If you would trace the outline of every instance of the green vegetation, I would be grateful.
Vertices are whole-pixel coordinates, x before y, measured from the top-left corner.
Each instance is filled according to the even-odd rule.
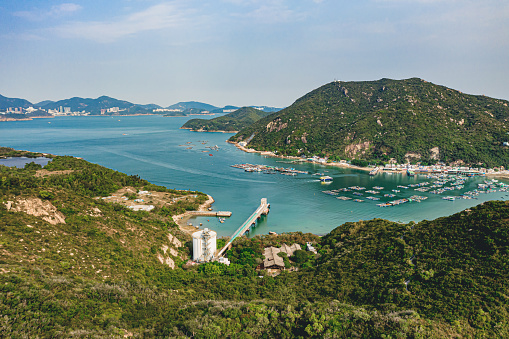
[[[106,337],[187,338],[442,338],[446,337],[499,338],[509,337],[509,205],[505,202],[489,202],[451,216],[418,223],[401,224],[379,219],[344,224],[323,237],[299,233],[238,238],[227,254],[232,263],[229,267],[215,262],[193,266],[185,264],[190,237],[180,232],[171,219],[172,215],[195,208],[207,198],[199,192],[176,191],[153,185],[136,176],[130,176],[70,157],[55,157],[45,168],[45,175],[34,176],[42,167],[29,163],[23,169],[0,167],[0,337],[19,338],[83,338]],[[150,212],[137,212],[97,197],[108,195],[125,186],[188,198]],[[265,246],[312,242],[318,251],[317,255],[304,251],[297,251],[284,263],[299,270],[272,277],[264,270],[256,270],[262,262]],[[53,205],[65,218],[65,223],[51,224],[42,217],[7,209],[11,202],[32,198]],[[170,257],[175,263],[175,270],[160,262],[158,256],[169,256],[163,248],[169,244],[168,232],[188,243]]]
[[[37,153],[26,151],[15,150],[11,148],[7,147],[1,147],[0,145],[0,158],[19,157],[35,158],[40,157],[44,157],[51,158],[54,156],[46,154],[44,155],[41,153]]]
[[[45,111],[39,110],[37,110],[30,113],[23,114],[19,113],[8,113],[0,115],[0,121],[3,120],[11,120],[9,119],[16,120],[31,120],[32,118],[49,117],[53,117],[53,115]]]
[[[392,157],[402,164],[407,160],[428,163],[439,161],[450,163],[461,160],[465,163],[492,167],[509,165],[509,148],[502,143],[509,141],[508,128],[509,109],[507,101],[481,96],[469,95],[415,78],[404,80],[383,79],[367,82],[331,82],[305,95],[289,107],[262,119],[245,128],[229,139],[236,142],[247,141],[250,147],[260,150],[276,151],[281,155],[327,156],[332,159],[361,159],[387,162]]]
[[[233,132],[241,130],[271,113],[264,112],[250,107],[243,107],[235,111],[226,115],[208,120],[206,119],[193,119],[186,122],[181,128],[186,129],[190,129],[194,131],[218,131]]]

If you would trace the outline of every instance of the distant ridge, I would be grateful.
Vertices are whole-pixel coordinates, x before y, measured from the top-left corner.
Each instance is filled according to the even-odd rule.
[[[14,98],[9,98],[2,95],[0,95],[0,109],[6,109],[12,107],[18,107],[27,108],[31,106],[33,105],[28,101],[24,99]]]
[[[186,122],[181,128],[184,129],[189,129],[195,131],[212,131],[235,132],[255,122],[271,113],[255,109],[251,107],[243,107],[233,112],[222,116],[207,120],[208,119],[193,119]]]
[[[190,101],[188,102],[180,102],[167,107],[169,109],[178,109],[182,111],[184,111],[188,109],[198,109],[210,111],[217,109],[219,108],[209,104],[194,101]]]
[[[52,103],[54,103],[54,101],[49,100],[46,100],[33,104],[34,107],[42,107],[46,105],[48,105]]]
[[[75,97],[68,99],[58,101],[47,104],[40,108],[49,109],[58,109],[61,107],[70,107],[71,111],[85,111],[89,112],[93,115],[101,114],[101,110],[116,107],[120,109],[124,109],[123,114],[146,113],[150,113],[151,111],[144,108],[143,107],[124,100],[120,100],[106,96],[102,96],[95,99]]]
[[[419,161],[423,163],[434,163],[438,161],[464,163],[487,166],[509,166],[509,134],[509,101],[477,95],[470,95],[416,78],[401,80],[382,79],[377,81],[345,82],[335,81],[320,87],[303,96],[290,106],[245,128],[229,140],[238,142],[252,137],[249,146],[258,150],[276,150],[279,154],[298,156],[320,155],[335,159],[365,159],[377,162],[395,159],[400,163],[407,161]]]

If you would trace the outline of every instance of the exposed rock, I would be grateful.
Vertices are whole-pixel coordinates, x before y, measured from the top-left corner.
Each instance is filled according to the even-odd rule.
[[[306,140],[307,133],[304,133],[301,138],[302,142],[305,144],[307,144],[307,138]]]
[[[89,211],[88,215],[94,217],[98,217],[102,216],[102,211],[96,207],[95,207],[90,211]]]
[[[165,264],[169,266],[170,268],[174,269],[175,267],[174,261],[170,258],[168,257],[164,258],[161,254],[158,253],[157,255],[157,259],[159,260],[161,264]]]
[[[364,141],[366,142],[355,143],[357,144],[351,144],[347,146],[346,145],[345,152],[349,157],[353,157],[354,156],[358,153],[365,154],[366,150],[368,150],[369,149],[371,145],[369,141]]]
[[[412,152],[408,152],[405,154],[405,158],[407,162],[410,162],[411,159],[420,159],[421,157],[421,155],[417,153]]]
[[[50,201],[43,201],[38,198],[28,198],[26,199],[20,198],[13,202],[7,202],[6,206],[7,210],[18,212],[23,212],[33,216],[40,217],[51,224],[65,223],[65,217],[62,213],[58,211],[56,207],[52,205]]]
[[[278,132],[288,126],[288,123],[282,123],[281,118],[278,118],[267,124],[266,128],[268,132]]]
[[[439,160],[440,156],[440,154],[439,147],[435,147],[431,149],[430,150],[431,153],[430,158],[433,160]]]
[[[173,239],[173,243],[177,248],[182,247],[182,242],[178,239],[175,237]]]

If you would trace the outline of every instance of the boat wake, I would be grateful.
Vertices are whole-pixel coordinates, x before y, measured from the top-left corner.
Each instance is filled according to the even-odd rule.
[[[154,165],[178,171],[183,172],[194,174],[202,176],[214,177],[224,179],[231,181],[237,181],[257,183],[262,183],[275,184],[275,182],[269,181],[255,180],[251,179],[237,178],[230,176],[223,175],[211,172],[207,172],[191,168],[189,168],[159,161],[156,161],[152,159],[147,159],[140,156],[134,155],[129,153],[118,151],[113,151],[109,149],[98,147],[102,152],[106,152],[145,163]]]

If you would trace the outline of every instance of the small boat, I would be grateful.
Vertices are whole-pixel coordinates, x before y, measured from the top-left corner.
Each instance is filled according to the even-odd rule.
[[[369,172],[370,177],[371,176],[375,176],[379,171],[379,168],[377,167],[375,168]]]
[[[213,156],[213,154],[209,154],[209,156]]]
[[[333,178],[329,176],[321,176],[320,179],[321,182],[332,182]]]

